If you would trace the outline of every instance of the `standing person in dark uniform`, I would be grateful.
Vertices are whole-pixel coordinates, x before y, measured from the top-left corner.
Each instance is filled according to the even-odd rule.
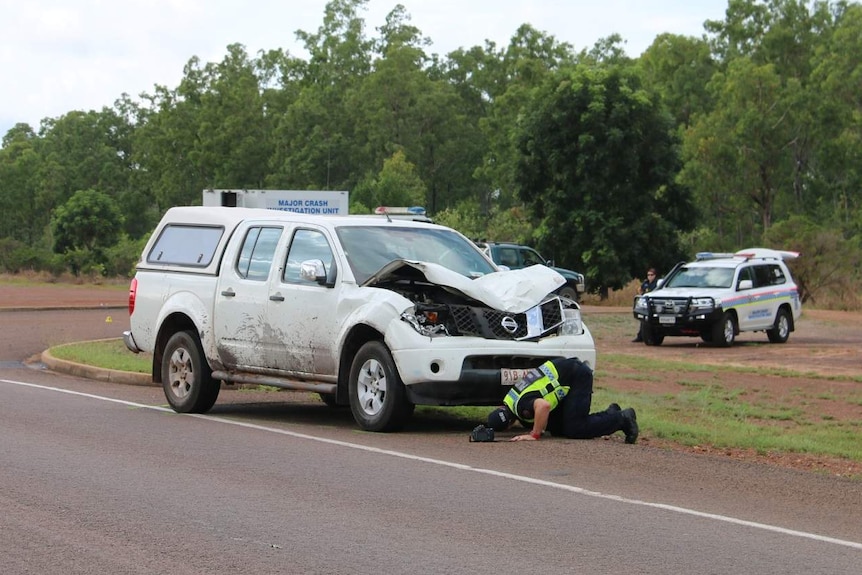
[[[650,268],[647,273],[647,278],[642,283],[639,289],[639,295],[643,295],[656,289],[658,280],[655,268]],[[642,334],[643,330],[643,323],[639,321],[639,329],[637,335],[631,342],[642,342],[643,340]]]
[[[636,442],[639,432],[635,410],[631,408],[622,409],[615,402],[602,412],[590,413],[593,388],[593,370],[576,358],[549,360],[532,371],[514,386],[504,398],[504,405],[493,411],[488,418],[488,426],[496,431],[502,431],[508,428],[517,420],[526,427],[532,427],[531,433],[514,436],[511,441],[538,440],[546,429],[553,435],[577,439],[589,439],[609,435],[621,430],[625,435],[625,442],[631,444]]]

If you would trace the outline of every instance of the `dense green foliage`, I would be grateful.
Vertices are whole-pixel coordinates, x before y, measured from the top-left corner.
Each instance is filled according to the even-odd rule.
[[[637,59],[624,55],[622,38],[612,36],[581,52],[524,23],[503,48],[489,42],[443,55],[428,52],[430,43],[398,4],[371,36],[362,15],[368,0],[330,0],[317,32],[296,32],[308,55],[303,59],[277,48],[250,56],[241,44],[229,45],[223,61],[205,63],[192,56],[177,87],[157,86],[136,100],[124,94],[110,107],[43,119],[38,129],[19,123],[3,136],[0,158],[0,271],[71,269],[77,273],[128,273],[134,251],[168,206],[199,203],[204,188],[349,189],[353,210],[369,211],[378,204],[424,204],[432,216],[472,237],[530,243],[563,266],[585,272],[592,290],[604,294],[655,266],[663,269],[699,250],[733,250],[758,245],[818,254],[798,271],[806,299],[838,288],[843,305],[852,306],[860,272],[837,261],[858,261],[862,220],[862,6],[853,1],[729,0],[724,20],[706,22],[701,38],[663,34]],[[91,226],[89,238],[77,223],[96,202],[109,211],[108,223]],[[772,233],[773,229],[802,229],[805,233]]]

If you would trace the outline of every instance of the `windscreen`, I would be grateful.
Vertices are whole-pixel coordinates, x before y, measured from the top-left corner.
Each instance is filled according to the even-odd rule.
[[[361,284],[389,262],[399,259],[436,263],[468,277],[476,277],[496,271],[473,243],[459,234],[448,229],[399,227],[387,226],[340,226],[336,230],[352,270],[357,282]]]
[[[661,287],[666,288],[729,288],[732,286],[735,268],[719,267],[682,267],[670,279],[667,283]]]

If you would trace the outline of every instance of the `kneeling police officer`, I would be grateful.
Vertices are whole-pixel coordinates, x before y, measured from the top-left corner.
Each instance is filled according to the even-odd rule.
[[[577,358],[567,358],[548,361],[530,372],[510,390],[504,398],[504,405],[494,410],[488,417],[487,426],[497,431],[507,430],[517,419],[526,428],[532,427],[531,433],[514,436],[511,441],[538,440],[546,429],[553,435],[577,439],[589,439],[613,434],[622,430],[627,444],[635,444],[639,433],[635,409],[622,409],[614,402],[605,411],[590,413],[593,388],[593,370]]]

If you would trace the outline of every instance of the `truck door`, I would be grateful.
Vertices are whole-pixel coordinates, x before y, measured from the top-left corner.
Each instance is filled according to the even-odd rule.
[[[534,250],[527,248],[521,248],[520,254],[522,258],[521,267],[528,267],[534,265],[540,264],[544,265],[548,265],[546,261],[539,253]]]
[[[243,239],[238,251],[226,254],[220,275],[219,286],[215,299],[214,326],[219,357],[226,368],[253,369],[262,366],[262,354],[272,338],[265,314],[266,310],[265,302],[269,296],[269,280],[276,250],[283,232],[282,226],[248,224],[235,233]]]
[[[294,230],[288,244],[282,272],[279,277],[274,278],[267,302],[267,316],[280,345],[273,357],[274,365],[277,369],[297,374],[314,374],[318,376],[336,376],[338,363],[336,341],[339,327],[336,310],[339,301],[340,283],[335,281],[337,273],[336,260],[325,230],[302,226]],[[302,278],[300,274],[301,263],[311,261],[322,261],[330,286]]]
[[[751,329],[763,329],[771,327],[774,323],[779,305],[783,302],[777,296],[777,283],[783,283],[784,278],[777,265],[772,264],[760,264],[753,266],[754,286],[752,293],[752,322]]]

